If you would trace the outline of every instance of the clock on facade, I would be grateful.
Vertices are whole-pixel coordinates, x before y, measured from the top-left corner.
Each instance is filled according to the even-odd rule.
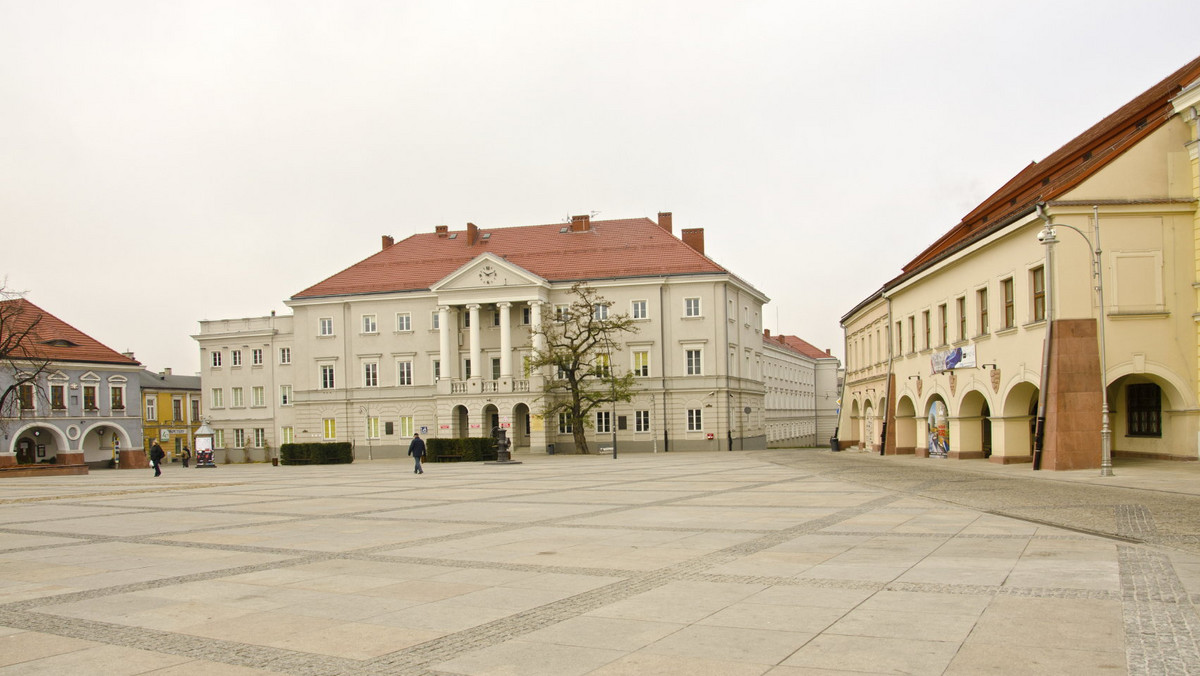
[[[490,265],[484,265],[479,274],[479,278],[482,283],[487,284],[493,284],[497,279],[497,271]]]

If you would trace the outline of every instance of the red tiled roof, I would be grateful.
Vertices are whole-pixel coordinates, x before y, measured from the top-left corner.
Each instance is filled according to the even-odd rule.
[[[904,266],[902,274],[884,285],[889,288],[945,256],[978,240],[1032,211],[1036,203],[1050,201],[1067,193],[1166,123],[1173,113],[1170,100],[1184,87],[1200,78],[1200,56],[1138,96],[1039,162],[1031,163],[964,217],[962,221]]]
[[[427,289],[482,253],[489,252],[552,282],[610,278],[728,272],[720,266],[681,241],[648,218],[591,221],[589,230],[573,233],[567,223],[489,229],[480,227],[478,241],[469,246],[466,231],[454,231],[455,238],[441,237],[436,233],[424,233],[411,236],[295,295],[294,299]]]
[[[764,341],[768,341],[783,347],[788,348],[805,356],[816,359],[833,359],[832,355],[795,336],[784,334],[782,335],[774,335],[764,336]]]
[[[77,362],[128,365],[141,365],[138,361],[109,348],[60,319],[46,312],[26,299],[0,300],[0,313],[4,318],[0,331],[0,340],[6,341],[12,336],[28,330],[36,322],[29,334],[32,340],[26,339],[21,341],[32,348],[22,355],[12,355],[17,358],[24,357],[32,359],[60,362]]]

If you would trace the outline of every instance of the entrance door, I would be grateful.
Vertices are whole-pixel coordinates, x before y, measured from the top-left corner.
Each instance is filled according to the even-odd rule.
[[[982,407],[981,416],[981,440],[982,452],[984,459],[989,458],[992,452],[992,430],[990,416],[990,410],[985,402]]]

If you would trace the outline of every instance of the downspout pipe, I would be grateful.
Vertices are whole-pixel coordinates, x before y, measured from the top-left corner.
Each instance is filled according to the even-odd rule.
[[[1047,317],[1042,360],[1036,424],[1034,439],[1034,448],[1032,470],[1039,470],[1044,446],[1046,417],[1047,391],[1050,373],[1052,340],[1054,320],[1055,275],[1053,247],[1055,243],[1053,232],[1052,217],[1046,213],[1044,202],[1037,202],[1036,209],[1038,217],[1046,223],[1043,232],[1052,233],[1047,238],[1039,233],[1039,239],[1046,248],[1046,313]]]

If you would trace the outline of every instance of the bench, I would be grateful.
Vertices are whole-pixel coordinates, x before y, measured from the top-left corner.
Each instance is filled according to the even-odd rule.
[[[434,461],[439,463],[444,462],[456,462],[461,461],[463,456],[461,455],[440,454],[440,455],[435,456]]]

